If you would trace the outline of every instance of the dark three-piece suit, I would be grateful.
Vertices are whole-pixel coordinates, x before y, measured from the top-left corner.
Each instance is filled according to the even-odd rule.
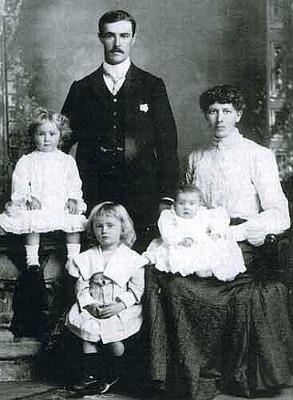
[[[112,95],[104,82],[102,66],[92,73],[79,81],[73,81],[61,113],[69,117],[71,127],[73,131],[73,141],[78,143],[76,158],[83,184],[84,198],[90,210],[97,203],[107,200],[121,203],[126,207],[133,219],[138,232],[142,231],[155,222],[159,200],[164,196],[172,196],[178,179],[177,133],[174,119],[163,80],[131,64],[122,87],[116,95]]]

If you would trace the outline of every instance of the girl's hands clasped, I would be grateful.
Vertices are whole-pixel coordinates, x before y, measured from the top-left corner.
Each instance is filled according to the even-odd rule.
[[[123,310],[125,309],[125,306],[123,302],[116,302],[111,304],[103,306],[99,306],[96,304],[91,304],[84,307],[93,317],[101,319],[106,319],[118,314]]]
[[[124,303],[120,302],[115,302],[117,303],[114,303],[107,305],[104,306],[99,309],[100,310],[100,314],[99,318],[104,319],[106,319],[118,314],[123,310],[125,309],[125,307]]]

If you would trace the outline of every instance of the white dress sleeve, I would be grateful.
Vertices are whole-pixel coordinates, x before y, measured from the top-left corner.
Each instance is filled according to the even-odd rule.
[[[82,197],[83,196],[82,189],[82,184],[76,163],[73,157],[69,155],[68,156],[68,164],[67,181],[66,179],[67,185],[67,195],[68,199],[73,199],[77,201],[78,203],[79,211],[82,212],[86,211],[86,205]]]
[[[144,280],[144,271],[145,273],[144,267],[140,267],[130,279],[127,284],[127,291],[126,291],[118,296],[119,299],[125,304],[126,308],[128,308],[135,304],[136,304],[140,303],[144,290],[145,281]]]
[[[165,244],[170,245],[176,244],[183,238],[178,229],[176,222],[176,218],[174,210],[170,209],[172,210],[164,210],[162,211],[158,221],[158,225],[159,229],[162,239]]]
[[[12,175],[12,192],[11,197],[12,203],[19,205],[24,204],[31,199],[30,173],[30,161],[29,156],[23,155],[16,164],[14,171]]]
[[[92,304],[96,302],[91,296],[89,290],[89,279],[84,279],[80,271],[78,264],[74,258],[70,258],[67,262],[65,266],[68,272],[72,277],[77,278],[75,290],[77,301],[81,309],[87,305]],[[88,258],[82,252],[78,257],[79,261],[82,257],[81,263],[82,262],[84,266],[89,267],[89,262]]]
[[[76,293],[77,301],[80,307],[80,309],[82,309],[86,306],[91,304],[95,304],[96,300],[90,295],[89,286],[89,280],[85,280],[80,276],[77,282],[76,283]]]
[[[253,172],[253,182],[257,190],[260,201],[261,207],[263,211],[259,214],[255,220],[258,225],[262,224],[266,233],[279,233],[290,227],[290,219],[289,215],[288,202],[283,192],[280,182],[277,164],[274,155],[271,151],[265,151],[262,157],[256,158],[253,164],[254,169]]]
[[[257,191],[262,211],[255,217],[240,226],[245,229],[246,239],[252,244],[257,246],[263,244],[266,235],[270,233],[279,234],[290,227],[290,219],[288,206],[288,202],[282,190],[280,182],[276,160],[272,152],[266,149],[262,154],[258,153],[254,154],[254,158],[251,163],[252,175],[253,182]]]

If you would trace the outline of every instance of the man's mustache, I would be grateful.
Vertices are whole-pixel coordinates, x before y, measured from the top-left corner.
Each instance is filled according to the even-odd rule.
[[[112,53],[119,52],[123,54],[124,54],[123,50],[122,50],[118,48],[114,48],[111,52]]]

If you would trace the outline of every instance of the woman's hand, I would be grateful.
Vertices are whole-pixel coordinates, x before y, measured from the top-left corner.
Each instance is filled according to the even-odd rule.
[[[126,308],[123,302],[116,302],[102,307],[101,309],[100,307],[99,318],[104,319],[106,319],[118,314],[123,310]]]
[[[247,232],[247,239],[250,244],[256,247],[260,246],[264,244],[265,237],[264,230],[259,226],[251,224],[250,226],[249,224],[246,230]]]
[[[36,198],[32,196],[30,201],[27,201],[26,204],[28,210],[42,209],[41,208],[41,202]]]
[[[77,214],[79,210],[78,211],[78,207],[77,200],[75,199],[68,199],[67,204],[66,202],[65,208],[68,209],[69,213],[72,214]]]

